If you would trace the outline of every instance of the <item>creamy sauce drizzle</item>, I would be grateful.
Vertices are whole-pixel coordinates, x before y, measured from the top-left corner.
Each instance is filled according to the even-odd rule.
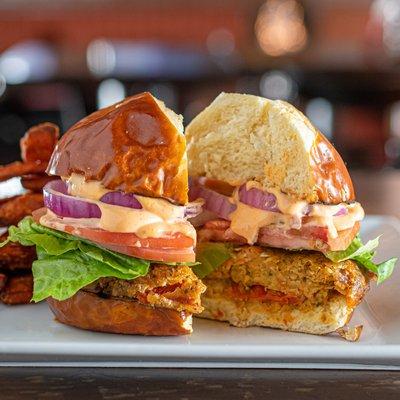
[[[85,181],[85,177],[83,175],[72,173],[69,178],[62,178],[67,183],[68,189],[69,194],[73,196],[85,198],[85,199],[98,200],[104,195],[110,191],[103,186],[100,182],[96,181]]]
[[[101,211],[101,218],[60,218],[48,210],[47,214],[42,217],[45,225],[46,219],[51,218],[52,223],[56,223],[55,218],[60,220],[63,224],[67,223],[71,225],[105,230],[111,232],[123,232],[134,233],[142,238],[152,237],[156,238],[165,236],[168,233],[181,233],[191,238],[196,242],[196,232],[194,228],[184,217],[184,207],[174,205],[163,199],[159,199],[140,196],[135,196],[142,206],[142,209],[136,209],[108,204],[98,201],[108,190],[104,188],[100,182],[93,181],[85,182],[84,177],[78,174],[72,174],[70,178],[65,179],[68,185],[70,195],[82,198],[86,201],[97,205]]]
[[[278,208],[282,211],[280,213],[262,210],[240,202],[237,189],[230,200],[237,206],[235,211],[230,214],[231,226],[232,231],[241,236],[247,239],[248,243],[252,244],[256,242],[258,234],[260,228],[270,225],[275,225],[284,229],[301,229],[302,226],[310,226],[327,227],[329,236],[332,238],[338,237],[338,232],[352,228],[356,222],[364,219],[364,211],[359,203],[348,204],[344,203],[337,205],[310,204],[305,201],[296,201],[273,187],[267,191],[275,195]],[[246,184],[246,189],[256,188],[262,190],[261,185],[257,182],[251,181]],[[334,216],[344,207],[347,211],[346,215]],[[302,219],[305,215],[307,210],[309,211],[307,215],[307,222],[303,224]]]

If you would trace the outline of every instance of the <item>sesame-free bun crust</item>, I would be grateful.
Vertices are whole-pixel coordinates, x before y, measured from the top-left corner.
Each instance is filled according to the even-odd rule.
[[[192,332],[192,318],[191,313],[181,312],[171,309],[147,306],[135,301],[107,298],[103,298],[95,294],[83,291],[79,291],[72,297],[63,301],[59,301],[49,297],[47,301],[56,318],[59,322],[79,328],[88,330],[112,333],[145,335],[158,336],[166,336],[187,334]]]
[[[355,200],[354,189],[348,172],[340,156],[331,144],[310,122],[302,113],[288,103],[279,100],[275,101],[256,96],[230,93],[222,93],[189,124],[186,131],[189,165],[189,174],[194,177],[203,176],[224,181],[232,185],[239,185],[253,179],[261,183],[265,189],[275,187],[297,199],[304,199],[311,203],[316,202],[334,204]]]
[[[155,98],[150,93],[146,92],[125,99],[121,102],[93,113],[80,121],[70,128],[58,143],[47,169],[47,174],[68,177],[73,173],[83,174],[87,180],[100,181],[105,188],[148,196],[165,198],[179,204],[184,204],[188,201],[187,194],[188,188],[186,146],[181,117],[165,107],[163,103]]]

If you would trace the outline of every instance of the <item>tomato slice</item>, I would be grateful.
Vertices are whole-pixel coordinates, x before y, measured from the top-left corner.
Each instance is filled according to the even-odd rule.
[[[99,229],[94,229],[85,227],[73,226],[70,224],[64,224],[58,220],[54,224],[49,222],[45,225],[50,228],[63,231],[70,234],[89,240],[100,245],[105,248],[127,255],[154,261],[165,262],[195,262],[194,243],[192,238],[186,236],[181,233],[177,233],[161,238],[141,238],[132,233],[126,233],[110,232]],[[41,209],[34,213],[33,218],[38,222],[41,216],[44,214],[45,210]]]
[[[119,253],[125,254],[130,256],[158,262],[195,262],[195,255],[193,247],[188,248],[184,249],[170,249],[154,248],[150,248],[131,246],[121,246],[110,244],[98,243],[103,247]]]
[[[167,237],[155,238],[141,238],[133,233],[127,233],[111,232],[99,229],[95,229],[66,225],[64,231],[71,234],[82,237],[86,239],[100,243],[116,245],[142,247],[149,248],[180,249],[194,246],[193,239],[186,236],[181,233],[175,233]]]
[[[163,238],[148,238],[142,239],[133,234],[108,232],[96,229],[83,228],[66,225],[64,231],[73,235],[78,236],[91,241],[97,243],[103,247],[114,251],[134,257],[163,262],[195,262],[195,254],[193,248],[193,240],[182,235],[182,242],[179,237]]]
[[[283,304],[297,304],[301,302],[301,299],[298,297],[293,295],[287,294],[277,291],[268,289],[260,285],[254,285],[247,289],[247,290],[239,284],[233,283],[230,289],[229,294],[236,299],[246,301],[250,300],[267,301],[277,302]]]

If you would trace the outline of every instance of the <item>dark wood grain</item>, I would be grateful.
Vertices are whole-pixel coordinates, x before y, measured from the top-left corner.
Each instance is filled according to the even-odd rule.
[[[268,400],[281,399],[316,399],[327,400],[360,399],[364,400],[371,399],[389,400],[400,398],[400,372],[293,370],[189,369],[137,369],[125,368],[121,369],[43,368],[0,368],[0,400],[57,399],[61,400],[78,399],[90,400],[95,399],[113,400],[134,399],[148,400],[221,399],[263,399]]]

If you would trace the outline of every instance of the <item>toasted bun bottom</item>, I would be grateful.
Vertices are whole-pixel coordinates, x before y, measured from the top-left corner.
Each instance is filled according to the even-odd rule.
[[[306,309],[302,309],[294,305],[281,305],[275,302],[262,302],[253,300],[247,301],[237,301],[226,298],[211,298],[206,295],[202,297],[202,304],[205,309],[199,316],[199,317],[228,322],[232,325],[238,327],[244,327],[255,326],[275,328],[284,330],[314,334],[326,334],[335,331],[348,323],[352,315],[353,309],[347,305],[344,296],[339,295],[333,298],[327,303],[321,306],[316,306]]]
[[[83,329],[103,332],[127,334],[149,335],[154,336],[167,336],[188,334],[192,332],[192,315],[187,313],[165,308],[156,308],[149,306],[143,305],[135,301],[102,298],[94,294],[82,291],[78,291],[73,297],[63,301],[59,301],[49,297],[47,301],[57,320],[62,323]]]

